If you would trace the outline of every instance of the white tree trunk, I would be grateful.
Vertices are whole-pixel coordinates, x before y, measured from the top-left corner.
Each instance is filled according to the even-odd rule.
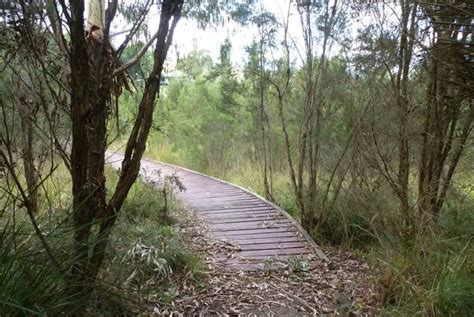
[[[93,26],[95,26],[101,29],[105,28],[104,27],[105,15],[105,0],[90,0],[89,3],[89,9],[87,21],[87,28],[89,29]]]

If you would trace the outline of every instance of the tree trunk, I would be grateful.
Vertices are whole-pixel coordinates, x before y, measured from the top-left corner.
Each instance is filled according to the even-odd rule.
[[[459,160],[464,151],[473,126],[474,116],[474,68],[472,64],[472,60],[466,59],[465,51],[469,46],[472,52],[471,39],[474,35],[474,29],[462,27],[471,23],[472,17],[468,10],[460,12],[448,6],[440,8],[424,3],[423,8],[432,22],[435,35],[429,57],[429,82],[427,86],[425,119],[419,167],[418,194],[418,210],[424,226],[437,223],[438,219]]]
[[[261,136],[263,163],[263,181],[265,197],[267,200],[274,201],[272,185],[272,162],[271,158],[272,152],[270,134],[270,127],[268,117],[265,108],[265,88],[264,84],[265,80],[264,57],[264,40],[265,34],[264,26],[263,22],[260,31],[260,36],[259,69],[260,73],[259,84],[259,101]]]
[[[27,187],[27,192],[29,199],[30,208],[32,213],[37,214],[38,210],[38,169],[35,161],[34,138],[34,124],[32,120],[36,119],[37,106],[33,97],[25,95],[25,92],[29,90],[22,82],[22,80],[28,80],[26,75],[23,79],[15,78],[13,80],[13,86],[15,90],[13,96],[15,105],[20,117],[21,129],[20,133],[21,139],[20,143],[21,151],[21,157],[23,162],[24,174]],[[19,62],[18,65],[22,65]]]
[[[409,101],[408,97],[409,93],[408,89],[410,64],[412,59],[415,27],[416,23],[416,12],[417,8],[416,4],[410,5],[410,1],[406,0],[401,0],[402,14],[402,25],[398,55],[398,70],[396,82],[396,98],[398,107],[399,119],[399,146],[398,151],[399,155],[398,174],[398,185],[397,192],[400,202],[399,210],[403,218],[406,234],[410,235],[412,228],[412,216],[411,207],[409,201],[409,195],[410,191],[409,186],[410,162],[409,125]]]
[[[70,60],[71,76],[71,110],[72,132],[71,172],[73,187],[73,215],[75,227],[75,236],[74,251],[75,257],[72,269],[72,282],[73,292],[79,296],[83,296],[90,281],[87,275],[88,267],[89,242],[93,215],[89,199],[91,194],[88,185],[88,166],[90,142],[88,136],[88,114],[90,110],[90,102],[89,98],[91,87],[89,61],[85,38],[84,19],[84,0],[71,0],[71,20],[70,24],[71,40],[71,56]]]

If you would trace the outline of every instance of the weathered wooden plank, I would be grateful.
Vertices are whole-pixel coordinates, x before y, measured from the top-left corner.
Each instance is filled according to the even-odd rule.
[[[199,202],[193,201],[192,203],[193,207],[197,207],[196,208],[208,206],[212,207],[224,205],[235,206],[269,206],[269,205],[259,200],[254,198],[255,199],[234,199],[226,200],[224,199],[215,201],[211,200],[204,200]]]
[[[220,231],[248,230],[251,229],[264,229],[262,230],[280,228],[292,227],[292,223],[287,220],[276,220],[260,221],[256,220],[258,221],[248,222],[231,223],[223,224],[210,224],[209,226],[212,230],[217,232]]]
[[[218,199],[212,199],[206,198],[198,200],[199,199],[193,199],[193,205],[206,204],[219,205],[225,203],[263,203],[258,199],[254,197],[250,197],[236,196],[234,197],[222,197]]]
[[[238,197],[242,197],[242,194],[240,193],[232,194],[228,194],[218,195],[217,193],[213,192],[207,192],[209,193],[192,196],[190,194],[189,197],[193,197],[193,201],[198,201],[210,199],[216,199]]]
[[[268,215],[264,217],[256,217],[224,218],[206,218],[206,220],[210,225],[225,224],[249,223],[257,221],[261,221],[280,220],[286,220],[285,218],[271,214]]]
[[[264,244],[273,243],[277,244],[278,243],[296,242],[300,242],[305,243],[305,242],[306,241],[299,237],[292,235],[293,236],[283,237],[264,238],[250,239],[244,239],[234,238],[232,242],[236,243],[241,246],[244,245]]]
[[[263,204],[235,204],[229,205],[215,206],[197,205],[193,205],[194,210],[209,211],[217,211],[226,210],[239,209],[260,208],[265,207],[269,207],[269,205],[268,205],[261,203]]]
[[[204,211],[197,211],[198,216],[203,217],[206,219],[232,219],[232,217],[243,217],[250,218],[270,216],[281,216],[276,211],[271,209],[261,210],[248,210],[242,209],[244,210],[239,210],[229,211],[225,210],[219,211],[210,211],[212,212]]]
[[[241,251],[264,250],[284,249],[288,249],[305,248],[306,246],[304,242],[288,242],[286,243],[277,243],[255,244],[251,244],[245,245],[239,244]]]
[[[238,252],[238,256],[243,257],[273,256],[290,255],[308,254],[312,252],[309,249],[305,248],[290,248],[288,249],[278,249],[262,250],[242,251]]]
[[[306,260],[312,257],[312,253],[301,254],[281,255],[265,255],[251,256],[241,257],[236,253],[231,256],[233,257],[223,256],[216,256],[216,260],[233,266],[239,269],[239,265],[245,265],[258,267],[259,265],[270,266],[276,262],[280,261],[282,262],[286,262],[290,259]],[[269,259],[271,261],[265,261]]]
[[[205,189],[201,189],[191,190],[190,187],[186,187],[186,191],[181,192],[180,194],[186,197],[193,197],[207,194],[211,193],[226,194],[239,194],[244,193],[240,190],[228,189],[228,190],[220,188],[221,189],[217,190],[210,188],[205,187]]]
[[[198,191],[203,190],[208,190],[212,188],[216,188],[220,190],[227,190],[240,191],[244,193],[242,190],[232,186],[224,184],[222,184],[216,181],[210,180],[187,180],[183,179],[183,183],[186,183],[193,187],[190,188],[191,191],[196,190]]]
[[[256,230],[259,232],[265,233],[268,231],[282,230],[283,231],[288,230],[292,228],[292,226],[288,224],[281,224],[277,226],[273,227],[263,227],[259,225],[255,225],[249,224],[250,225],[228,226],[229,227],[224,226],[216,228],[213,226],[221,226],[219,225],[210,225],[211,230],[215,233],[221,233],[225,234],[229,233],[231,235],[243,235],[252,230]],[[254,232],[249,234],[256,233]],[[238,231],[238,233],[234,232]]]
[[[293,231],[281,232],[270,232],[250,233],[246,233],[239,235],[229,235],[231,234],[221,232],[217,233],[213,233],[213,237],[214,236],[221,239],[232,241],[239,241],[239,239],[247,239],[245,240],[254,239],[268,239],[288,237],[293,237],[297,236],[297,233]]]
[[[291,227],[275,228],[258,229],[242,230],[237,230],[221,232],[215,232],[216,235],[219,235],[227,237],[258,234],[277,233],[283,233],[290,232],[294,234],[296,233],[296,229],[290,226]]]
[[[205,201],[198,203],[193,203],[193,207],[197,209],[204,208],[211,210],[222,207],[228,208],[237,207],[247,207],[268,206],[270,205],[265,205],[260,202],[257,200],[223,200],[221,201]]]
[[[269,218],[274,218],[281,217],[282,219],[286,219],[282,215],[270,209],[270,210],[245,211],[229,212],[220,213],[214,212],[206,213],[208,212],[200,212],[198,216],[207,220],[217,220],[224,219],[230,220],[242,218],[248,219]]]
[[[250,213],[267,212],[277,213],[275,209],[276,208],[274,208],[270,206],[266,206],[264,207],[258,207],[254,208],[250,207],[236,208],[231,209],[215,210],[208,210],[204,209],[198,210],[200,214],[228,214],[247,213],[252,214]]]

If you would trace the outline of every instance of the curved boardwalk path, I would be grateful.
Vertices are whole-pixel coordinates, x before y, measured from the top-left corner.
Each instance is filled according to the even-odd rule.
[[[183,192],[178,193],[181,200],[195,210],[198,217],[208,226],[213,237],[217,239],[227,241],[231,244],[237,246],[237,250],[229,257],[222,254],[216,259],[236,268],[244,270],[252,270],[264,268],[264,263],[284,263],[290,258],[307,258],[314,256],[325,257],[319,248],[294,219],[281,209],[261,197],[235,185],[187,169],[164,163],[142,159],[140,175],[146,179],[153,181],[159,176],[174,175],[178,176],[186,188]],[[109,154],[108,163],[118,170],[121,166],[122,154]]]

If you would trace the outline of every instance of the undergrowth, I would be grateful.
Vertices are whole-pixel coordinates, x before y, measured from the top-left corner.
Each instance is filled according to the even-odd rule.
[[[25,225],[2,221],[0,231],[0,315],[5,316],[25,315],[38,316],[50,314],[56,314],[72,303],[66,291],[66,283],[64,277],[51,263],[45,254],[41,251],[41,247],[33,236],[26,234]]]
[[[170,213],[164,211],[162,194],[152,186],[138,179],[124,204],[111,237],[110,246],[99,276],[99,283],[92,297],[78,301],[68,291],[68,272],[72,263],[72,223],[70,207],[67,203],[70,197],[70,185],[66,170],[62,168],[42,185],[48,193],[47,201],[43,196],[40,213],[36,217],[41,229],[57,260],[66,269],[63,273],[54,266],[45,253],[23,209],[5,196],[2,196],[0,214],[0,316],[26,315],[31,316],[51,316],[74,313],[76,307],[88,306],[87,315],[113,316],[132,314],[148,310],[153,305],[170,302],[174,297],[178,288],[184,282],[198,284],[202,276],[201,262],[192,252],[187,249],[181,237],[180,231],[173,216],[180,206],[173,202],[168,207]],[[114,184],[117,180],[117,172],[107,169],[108,188],[114,188]]]
[[[203,270],[200,260],[186,246],[181,236],[175,219],[163,210],[163,199],[159,192],[152,186],[138,181],[131,190],[124,205],[111,242],[110,254],[103,277],[109,279],[111,283],[124,286],[128,293],[136,293],[136,300],[145,301],[152,303],[168,303],[177,295],[176,291],[185,279],[200,283]],[[174,201],[170,209],[177,211],[181,206]]]

